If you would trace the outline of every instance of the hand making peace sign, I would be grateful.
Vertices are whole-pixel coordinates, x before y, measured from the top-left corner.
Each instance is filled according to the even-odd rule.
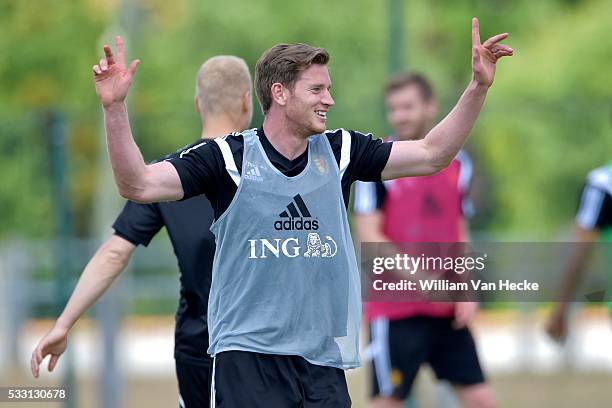
[[[134,75],[140,61],[136,60],[132,61],[127,69],[125,63],[125,54],[123,41],[121,37],[117,36],[115,41],[117,54],[117,60],[115,60],[110,45],[104,45],[105,58],[101,59],[99,65],[94,65],[93,68],[96,92],[103,106],[107,107],[117,102],[122,102],[126,97]]]

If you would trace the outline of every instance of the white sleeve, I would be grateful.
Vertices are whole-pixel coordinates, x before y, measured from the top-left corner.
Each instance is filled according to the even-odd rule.
[[[353,212],[357,214],[368,214],[373,212],[377,210],[377,203],[376,182],[368,182],[356,181],[355,184],[355,196],[353,208]]]
[[[578,212],[575,219],[577,224],[582,228],[589,230],[594,229],[601,212],[603,203],[605,198],[606,192],[590,185],[587,185],[583,191]]]
[[[227,171],[234,183],[238,186],[240,182],[240,175],[237,169],[230,147],[225,138],[218,138],[213,140],[216,142],[220,148],[225,164],[226,171]]]
[[[474,205],[469,193],[470,193],[473,175],[473,164],[471,159],[467,153],[462,149],[458,154],[456,158],[460,162],[460,167],[458,183],[458,188],[461,195],[461,206],[464,217],[469,218],[473,217],[475,212]]]

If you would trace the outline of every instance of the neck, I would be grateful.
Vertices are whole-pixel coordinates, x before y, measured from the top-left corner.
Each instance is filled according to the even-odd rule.
[[[307,149],[308,143],[308,135],[304,134],[304,131],[296,128],[294,124],[285,117],[277,112],[268,112],[264,118],[263,127],[265,135],[273,147],[287,159],[292,160],[301,155]]]
[[[213,139],[219,137],[224,136],[230,133],[245,130],[236,122],[238,121],[233,120],[226,116],[216,116],[212,117],[202,118],[202,128],[201,139]]]

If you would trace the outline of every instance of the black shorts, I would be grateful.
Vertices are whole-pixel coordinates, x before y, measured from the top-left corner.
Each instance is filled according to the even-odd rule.
[[[209,407],[210,403],[210,376],[211,366],[205,364],[199,365],[189,364],[182,362],[176,361],[176,369],[179,391],[179,407],[183,408],[202,407]],[[212,362],[208,358],[203,361]]]
[[[212,393],[214,401],[211,407],[220,408],[258,408],[286,408],[301,407],[305,408],[324,407],[337,408],[350,407],[351,403],[343,369],[315,365],[298,356],[286,356],[239,351],[225,351],[217,354],[213,360]]]
[[[429,363],[438,379],[448,381],[455,385],[474,385],[485,381],[478,357],[474,341],[469,329],[453,329],[452,324],[453,318],[414,317],[406,319],[389,321],[383,318],[376,319],[370,324],[371,346],[373,360],[372,381],[372,396],[392,396],[403,400],[408,396],[421,364]]]

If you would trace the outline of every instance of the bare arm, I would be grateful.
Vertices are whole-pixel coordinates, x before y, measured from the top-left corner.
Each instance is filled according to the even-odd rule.
[[[455,318],[453,322],[453,328],[459,329],[467,326],[475,317],[479,309],[479,301],[466,301],[464,302],[457,302],[455,305]],[[468,243],[470,240],[469,224],[464,215],[460,222],[460,234],[459,241]]]
[[[363,214],[355,214],[353,218],[354,224],[359,242],[391,242],[391,240],[384,234],[382,230],[383,216],[381,210],[377,210]]]
[[[133,244],[118,236],[115,235],[101,246],[85,268],[67,304],[62,313],[56,321],[54,326],[41,340],[33,352],[31,360],[31,370],[34,377],[38,377],[40,364],[47,355],[51,355],[48,367],[49,371],[53,370],[59,358],[66,349],[68,333],[76,322],[87,310],[110,286],[114,280],[125,268],[135,248]]]
[[[376,245],[376,247],[367,248],[380,257],[394,258],[397,254],[401,254],[402,250],[394,244],[392,240],[383,232],[383,224],[384,216],[381,210],[374,210],[370,212],[357,214],[353,214],[353,222],[356,232],[358,243],[370,243],[367,245]],[[409,273],[403,274],[398,271],[393,272],[400,278],[409,279],[414,279],[414,275]]]
[[[456,155],[465,142],[473,127],[483,105],[488,89],[492,85],[495,73],[496,63],[501,57],[513,55],[513,49],[498,42],[508,37],[507,33],[500,34],[490,38],[481,45],[478,21],[475,17],[472,22],[472,79],[458,102],[449,114],[421,140],[415,141],[402,141],[394,142],[389,159],[382,173],[382,179],[392,179],[402,177],[432,174],[446,167]]]
[[[465,217],[464,215],[461,219],[460,223],[460,227],[459,231],[460,235],[459,240],[461,242],[467,242],[465,243],[471,242],[471,238],[470,234],[469,223]]]
[[[596,242],[599,236],[599,232],[596,228],[591,230],[576,226],[575,232],[576,244],[564,274],[558,300],[548,321],[546,328],[547,332],[552,339],[559,342],[563,342],[567,333],[567,318],[568,310],[571,300],[582,280],[585,269],[594,247],[593,243]]]
[[[355,187],[355,205],[352,220],[352,224],[355,231],[356,244],[367,243],[369,246],[376,245],[376,249],[373,247],[368,248],[368,252],[371,250],[379,256],[384,256],[393,257],[400,252],[389,237],[384,232],[384,215],[378,203],[376,183],[370,182],[358,182]],[[376,203],[373,207],[371,203]],[[364,206],[363,203],[369,203]]]
[[[105,58],[100,60],[100,64],[93,67],[96,92],[104,109],[104,121],[111,164],[118,190],[123,197],[139,202],[147,202],[177,200],[183,197],[182,183],[174,167],[170,163],[162,162],[150,165],[146,165],[138,147],[134,141],[130,127],[125,99],[140,60],[135,60],[126,68],[123,40],[118,35],[116,39],[117,57],[116,62],[109,45],[104,46]]]
[[[126,266],[135,248],[132,243],[116,235],[114,235],[102,245],[86,266],[64,310],[58,319],[57,324],[69,330],[82,315],[110,286],[114,280],[123,270]]]
[[[588,230],[581,227],[577,226],[575,230],[576,244],[567,268],[564,274],[563,284],[560,293],[559,302],[565,304],[569,303],[581,282],[584,274],[585,268],[594,247],[592,244],[598,240],[599,234],[598,230]]]
[[[133,139],[129,123],[127,108],[124,102],[104,107],[104,121],[107,138],[107,144],[113,172],[119,192],[123,197],[142,203],[180,200],[183,196],[182,185],[178,174],[173,165],[165,161],[146,165],[138,147]]]

